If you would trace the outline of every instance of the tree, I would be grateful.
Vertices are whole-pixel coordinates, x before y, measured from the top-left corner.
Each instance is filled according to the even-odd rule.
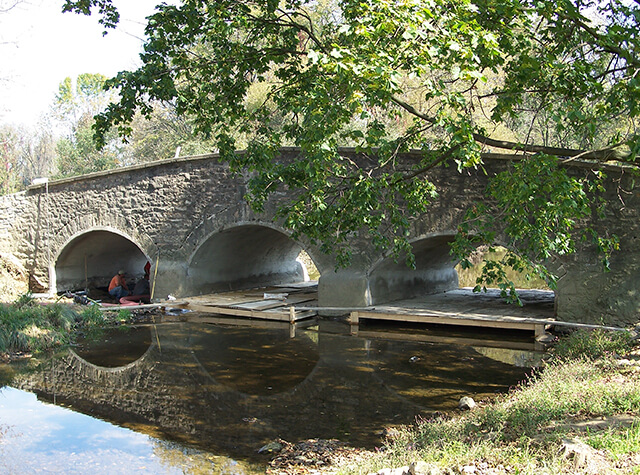
[[[116,95],[108,91],[103,88],[107,78],[101,74],[83,73],[74,80],[68,77],[61,81],[54,103],[54,113],[67,130],[66,135],[58,140],[56,147],[58,159],[57,161],[58,177],[69,177],[114,168],[123,163],[126,157],[120,140],[112,133],[105,133],[104,137],[108,145],[98,149],[93,139],[94,115],[98,114]]]
[[[553,256],[574,251],[576,222],[590,214],[601,178],[600,164],[613,163],[638,171],[637,153],[640,146],[636,123],[640,109],[638,3],[615,0],[603,2],[587,0],[402,0],[336,0],[330,12],[334,21],[325,21],[317,9],[327,4],[297,0],[185,0],[178,6],[162,4],[148,20],[143,65],[136,71],[120,73],[106,84],[120,92],[119,100],[96,118],[98,141],[114,125],[126,136],[136,111],[151,114],[150,101],[174,102],[177,114],[191,117],[196,131],[214,139],[223,159],[235,170],[249,169],[255,172],[247,200],[259,211],[270,194],[284,186],[297,191],[297,197],[278,212],[295,237],[303,233],[336,254],[340,264],[349,261],[349,235],[365,228],[379,247],[412,257],[406,235],[412,219],[427,210],[438,194],[428,175],[437,166],[482,167],[481,151],[498,149],[514,151],[520,161],[492,181],[488,203],[473,208],[453,249],[465,264],[467,254],[478,244],[494,244],[496,223],[508,232],[507,257],[484,275],[486,282],[497,281],[504,289],[513,288],[500,271],[505,264],[521,269],[530,264],[553,285],[554,278],[541,264]],[[65,10],[87,14],[94,7],[112,7],[109,0],[66,0]],[[304,155],[292,164],[277,161],[278,150],[284,143],[300,146]],[[356,163],[340,155],[338,146],[354,142],[364,158]],[[396,161],[402,151],[422,149],[422,158],[408,168]],[[258,84],[266,89],[266,100],[259,105],[247,102],[247,94]],[[617,246],[615,238],[595,238],[605,257]],[[580,176],[567,171],[577,161],[590,165],[592,172]],[[247,137],[247,154],[235,154],[238,136]],[[117,23],[104,16],[103,25],[113,27]]]
[[[57,159],[57,171],[56,178],[79,176],[88,173],[116,168],[122,164],[124,154],[118,141],[112,141],[110,146],[98,149],[93,139],[93,129],[94,119],[92,115],[84,114],[74,123],[70,134],[59,139],[56,145]]]
[[[31,129],[6,125],[0,126],[0,194],[7,194],[19,191],[31,183],[33,179],[38,177],[49,176],[54,167],[55,157],[55,139],[51,131],[51,124],[44,119],[35,128]]]
[[[132,122],[127,151],[132,161],[138,163],[171,158],[177,154],[188,155],[194,155],[208,153],[213,149],[214,145],[198,136],[189,120],[184,116],[177,114],[173,104],[162,103],[158,102],[152,105],[153,111],[145,117],[137,113]]]
[[[94,115],[101,111],[111,101],[117,96],[114,93],[106,91],[104,87],[107,77],[101,74],[84,73],[79,75],[74,79],[67,77],[59,83],[58,93],[55,98],[54,105],[56,113],[61,119],[69,121],[72,123],[78,120],[83,115]]]

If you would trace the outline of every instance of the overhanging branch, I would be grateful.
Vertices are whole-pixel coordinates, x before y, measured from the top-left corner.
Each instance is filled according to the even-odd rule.
[[[510,150],[528,153],[543,153],[559,157],[566,157],[579,158],[585,160],[607,161],[611,160],[616,161],[624,161],[629,156],[615,151],[616,148],[625,144],[621,143],[602,149],[589,151],[576,149],[553,147],[531,144],[525,144],[514,142],[494,139],[478,133],[472,133],[473,137],[476,142],[492,147],[506,150]],[[410,104],[392,95],[391,100],[411,114],[434,125],[435,120],[419,111]]]

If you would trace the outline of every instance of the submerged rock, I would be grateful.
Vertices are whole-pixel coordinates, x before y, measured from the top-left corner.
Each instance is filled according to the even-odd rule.
[[[283,447],[282,443],[278,441],[273,441],[266,444],[259,449],[258,448],[258,453],[277,453],[281,451]]]

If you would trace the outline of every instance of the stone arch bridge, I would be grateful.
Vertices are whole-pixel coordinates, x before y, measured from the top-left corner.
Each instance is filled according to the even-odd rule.
[[[350,268],[336,270],[332,256],[324,254],[310,242],[292,240],[286,230],[273,220],[278,203],[287,198],[286,192],[273,197],[262,215],[251,211],[244,200],[246,176],[234,176],[215,154],[167,160],[33,185],[24,192],[1,197],[0,250],[19,258],[31,274],[32,290],[56,292],[90,286],[106,286],[113,274],[122,268],[135,278],[142,276],[145,261],[152,261],[155,296],[184,296],[272,284],[284,284],[302,280],[305,271],[297,256],[304,249],[320,271],[318,304],[322,307],[360,307],[458,288],[457,274],[448,247],[468,206],[481,199],[488,177],[509,165],[509,156],[486,156],[485,172],[440,168],[432,175],[441,195],[428,213],[415,219],[411,232],[417,267],[414,271],[375,250],[364,237],[354,237],[356,248]],[[556,312],[562,320],[628,325],[636,322],[640,313],[640,190],[629,175],[613,169],[609,172],[606,215],[590,224],[620,238],[621,249],[612,259],[610,272],[604,274],[595,250],[586,244],[579,252],[554,263],[561,278],[556,293]],[[282,149],[283,159],[294,159],[299,149]]]

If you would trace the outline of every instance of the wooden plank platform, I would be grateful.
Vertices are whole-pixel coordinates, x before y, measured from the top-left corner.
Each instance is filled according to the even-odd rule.
[[[553,293],[541,291],[522,291],[521,296],[525,305],[521,307],[504,303],[498,291],[494,289],[486,293],[473,293],[471,289],[456,289],[447,292],[410,299],[350,312],[349,320],[352,325],[358,324],[361,319],[381,320],[433,324],[531,331],[536,337],[544,334],[547,327],[556,323],[553,310]]]
[[[243,317],[237,318],[226,316],[207,315],[188,313],[179,315],[163,315],[161,321],[165,323],[183,322],[196,323],[215,324],[236,327],[247,327],[263,329],[280,330],[284,328],[288,329],[290,338],[294,338],[298,329],[304,329],[309,326],[317,324],[317,319],[310,318],[300,321],[291,323],[287,321],[283,321],[259,319],[248,319]]]
[[[284,285],[230,292],[217,293],[185,298],[186,303],[185,308],[201,313],[222,315],[230,317],[239,317],[288,322],[293,323],[316,316],[317,296],[317,283],[303,283],[299,284]],[[305,304],[305,309],[296,309],[296,305]],[[272,298],[281,294],[284,298]]]
[[[619,328],[558,321],[554,319],[553,293],[546,291],[522,291],[520,296],[525,304],[521,307],[506,304],[499,296],[499,291],[493,289],[486,293],[474,293],[469,289],[457,289],[434,295],[428,295],[373,307],[317,307],[317,282],[306,282],[298,284],[278,285],[269,287],[203,295],[183,298],[180,302],[170,301],[134,307],[128,306],[107,307],[103,310],[114,310],[158,307],[187,309],[199,313],[194,318],[201,321],[214,315],[223,316],[227,319],[235,317],[293,323],[314,317],[323,312],[330,314],[348,315],[348,321],[356,332],[361,320],[383,320],[400,322],[531,331],[536,337],[544,334],[549,327],[598,328],[610,330],[625,330]],[[186,317],[182,314],[176,318],[183,321]]]
[[[536,337],[544,334],[548,325],[553,324],[553,320],[487,315],[475,314],[476,315],[445,313],[435,314],[429,311],[420,311],[415,309],[407,310],[385,311],[380,308],[366,311],[354,311],[350,313],[349,320],[350,325],[358,325],[361,319],[381,320],[431,324],[463,326],[480,327],[498,329],[507,329],[533,331]]]
[[[543,335],[549,327],[561,327],[579,329],[599,329],[624,332],[623,328],[559,321],[555,319],[553,301],[553,291],[520,290],[520,296],[524,304],[522,307],[506,304],[500,296],[499,290],[490,288],[488,292],[474,293],[471,289],[461,288],[438,294],[400,301],[389,304],[350,311],[349,320],[352,325],[357,325],[361,319],[382,320],[417,323],[532,331],[536,337]]]

